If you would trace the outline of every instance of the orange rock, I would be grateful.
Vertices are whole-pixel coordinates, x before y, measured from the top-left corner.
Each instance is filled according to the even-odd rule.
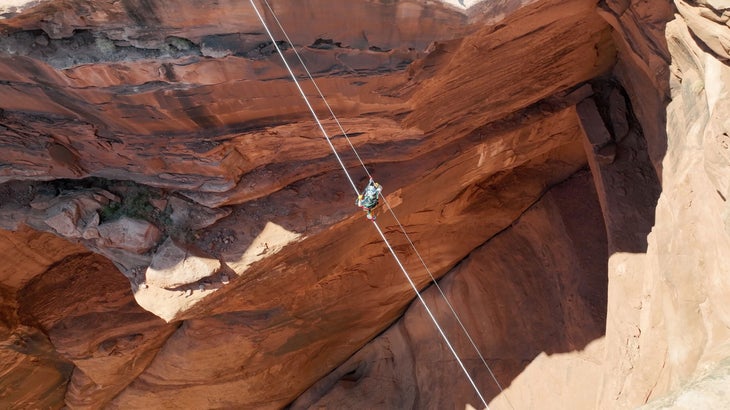
[[[13,407],[205,408],[358,407],[456,407],[480,405],[418,305],[408,306],[415,296],[377,234],[353,204],[355,194],[247,2],[17,1],[0,5],[0,226],[17,232],[0,232],[0,249],[7,261],[0,269],[1,388]],[[715,381],[723,381],[729,349],[728,276],[730,236],[728,125],[727,20],[718,1],[567,0],[341,2],[312,0],[272,4],[291,37],[282,54],[292,63],[296,46],[341,123],[341,130],[307,82],[302,85],[358,190],[368,180],[359,159],[381,184],[398,220],[381,204],[377,219],[419,289],[432,281],[420,264],[423,257],[463,315],[506,391],[501,394],[473,354],[463,355],[494,408],[632,408],[658,398],[657,406],[699,397],[694,407],[720,407]],[[106,220],[113,202],[128,204],[131,215],[115,221]],[[424,292],[440,317],[447,311],[431,289]],[[455,327],[448,317],[442,320],[450,333]],[[455,337],[460,352],[465,338]]]

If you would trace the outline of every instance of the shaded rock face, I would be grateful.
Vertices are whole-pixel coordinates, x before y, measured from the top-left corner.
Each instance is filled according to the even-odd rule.
[[[2,397],[0,401],[7,408],[20,407],[55,408],[65,401],[67,384],[74,368],[72,363],[64,358],[46,336],[38,327],[25,325],[20,320],[18,314],[19,303],[17,299],[17,291],[35,277],[42,274],[58,261],[82,253],[89,253],[81,247],[72,245],[66,241],[48,233],[41,233],[27,229],[22,229],[16,232],[0,231],[2,252],[5,256],[2,268],[2,286],[0,290],[0,335],[2,339],[1,360]]]
[[[586,345],[603,335],[605,326],[607,250],[605,228],[594,222],[600,219],[601,212],[590,174],[584,171],[553,187],[510,226],[470,253],[439,284],[450,303],[455,306],[470,335],[502,382],[507,383],[519,375],[540,354],[554,355],[584,349]],[[461,407],[465,404],[478,405],[479,400],[468,383],[443,383],[444,380],[460,380],[465,377],[444,343],[437,343],[435,329],[420,303],[414,303],[401,320],[355,354],[343,365],[316,384],[293,403],[292,408],[331,408],[360,407],[362,402],[378,408],[440,408]],[[499,394],[498,388],[456,321],[438,290],[432,287],[423,293],[427,304],[438,313],[437,318],[486,395],[493,397]],[[572,395],[570,401],[578,408],[590,407],[590,401],[583,398],[596,394],[597,386],[588,383],[583,372],[562,379],[554,389],[566,389],[568,382],[581,386],[580,394]],[[541,408],[541,402],[509,396],[516,408]],[[596,365],[592,375],[599,373]]]
[[[139,307],[134,300],[128,283],[109,260],[47,233],[39,233],[27,228],[16,232],[3,232],[4,254],[10,257],[4,274],[12,273],[12,280],[3,280],[2,330],[3,340],[2,404],[9,408],[56,408],[65,403],[72,407],[96,407],[116,394],[145,368],[159,347],[176,328]],[[26,277],[19,277],[18,272],[24,272]]]
[[[0,3],[0,249],[9,262],[0,269],[0,356],[0,402],[8,407],[128,408],[311,408],[459,408],[483,406],[422,308],[379,236],[354,205],[354,193],[250,6],[246,2],[74,1],[20,1]],[[298,49],[343,127],[341,131],[309,83],[302,84],[357,186],[368,182],[359,157],[380,183],[397,219],[381,206],[376,211],[378,222],[418,289],[429,287],[431,276],[444,279],[422,293],[492,408],[616,408],[651,407],[720,407],[719,381],[726,380],[730,316],[727,311],[730,232],[728,130],[727,6],[720,2],[601,1],[397,2],[271,2],[290,39],[285,40],[266,5],[260,4],[286,58],[293,63]],[[446,294],[490,368],[484,366],[438,292]]]
[[[146,367],[160,346],[175,329],[177,325],[169,325],[137,305],[125,279],[115,272],[114,265],[104,258],[94,254],[83,254],[76,257],[66,258],[25,286],[18,295],[20,320],[25,323],[33,323],[41,329],[64,358],[73,362],[74,372],[66,394],[66,401],[70,406],[98,405],[98,398],[112,396],[124,387]],[[95,298],[103,301],[95,303]]]

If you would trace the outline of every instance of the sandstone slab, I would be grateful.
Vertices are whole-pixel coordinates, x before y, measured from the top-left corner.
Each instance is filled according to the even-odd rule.
[[[151,264],[145,274],[145,280],[148,284],[164,288],[174,288],[193,283],[217,273],[222,266],[220,260],[208,257],[198,256],[183,248],[177,245],[172,239],[168,238],[157,250],[153,256]]]

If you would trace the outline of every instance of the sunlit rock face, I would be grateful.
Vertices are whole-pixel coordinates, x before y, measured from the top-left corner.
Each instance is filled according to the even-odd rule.
[[[642,99],[644,85],[637,81],[624,81],[633,85],[627,88],[635,107],[642,107],[644,115],[658,111],[655,101],[663,101],[664,116],[644,116],[642,123],[652,127],[665,118],[658,144],[646,136],[652,161],[661,170],[662,192],[655,210],[655,223],[648,238],[646,253],[614,254],[609,261],[609,299],[606,341],[608,368],[617,377],[604,379],[605,392],[600,402],[603,406],[632,407],[649,402],[648,408],[722,408],[727,404],[709,381],[727,383],[727,358],[730,352],[729,316],[727,309],[729,241],[727,192],[729,156],[727,145],[728,82],[730,71],[727,65],[728,5],[714,1],[702,1],[692,5],[677,0],[675,9],[654,8],[651,13],[640,13],[645,9],[637,5],[634,14],[640,22],[648,20],[651,28],[641,36],[627,29],[625,36],[630,40],[649,48],[630,64],[627,58],[621,78],[628,79],[632,65],[653,83],[661,85],[650,98]],[[679,12],[665,25],[656,23],[671,19],[671,12]],[[663,65],[661,70],[647,69]],[[724,53],[717,45],[724,44]]]
[[[0,2],[0,248],[8,261],[1,270],[0,403],[19,408],[314,408],[461,408],[483,404],[442,339],[374,227],[354,205],[355,193],[249,2],[75,1]],[[298,50],[340,124],[307,80],[301,84],[358,190],[373,173],[397,219],[381,204],[376,221],[444,329],[490,408],[632,408],[640,405],[713,407],[722,402],[716,380],[726,380],[728,274],[730,157],[727,153],[727,8],[718,2],[542,1],[313,1],[256,3],[297,76],[307,78],[293,51]],[[442,290],[471,336],[464,335],[438,290]],[[272,10],[288,33],[284,37]]]

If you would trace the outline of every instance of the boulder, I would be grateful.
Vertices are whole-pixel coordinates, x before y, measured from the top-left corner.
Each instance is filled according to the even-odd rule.
[[[156,245],[161,236],[160,230],[150,222],[127,217],[123,217],[117,220],[101,224],[96,229],[102,245],[107,247],[123,249],[134,253],[141,254],[146,252]]]
[[[227,209],[214,209],[186,201],[176,197],[170,197],[168,202],[172,209],[171,218],[172,222],[177,226],[182,226],[192,230],[198,230],[211,225],[220,219],[229,215],[231,211]]]
[[[216,259],[195,255],[177,245],[172,239],[168,238],[160,247],[154,255],[150,266],[146,272],[146,283],[163,288],[175,288],[184,285],[193,283],[217,273],[221,267],[221,262]]]
[[[40,211],[41,219],[43,223],[54,230],[57,234],[69,238],[94,238],[98,236],[95,230],[100,221],[98,210],[111,201],[119,200],[116,196],[104,190],[94,189],[92,190],[82,190],[74,192],[66,192],[56,196],[51,196],[48,192],[43,192],[36,196],[30,204],[31,208]]]
[[[77,226],[80,216],[80,210],[78,205],[74,202],[67,202],[56,207],[52,210],[51,215],[44,220],[45,223],[59,234],[63,236],[72,238],[81,237],[82,233]]]

